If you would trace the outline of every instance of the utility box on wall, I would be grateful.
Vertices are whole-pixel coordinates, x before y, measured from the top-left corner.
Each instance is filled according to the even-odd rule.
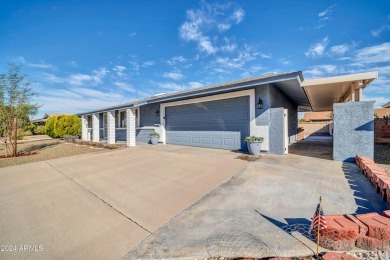
[[[355,162],[355,156],[358,155],[365,156],[373,159],[374,155],[374,105],[375,101],[365,101],[363,102],[337,103],[333,105],[334,124],[333,141],[333,159],[339,161]]]

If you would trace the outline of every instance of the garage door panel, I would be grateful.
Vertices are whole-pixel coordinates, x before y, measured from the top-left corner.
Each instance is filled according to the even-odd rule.
[[[243,139],[249,134],[249,96],[208,102],[175,106],[166,108],[166,138],[168,144],[173,144],[208,147],[227,149],[247,149]]]

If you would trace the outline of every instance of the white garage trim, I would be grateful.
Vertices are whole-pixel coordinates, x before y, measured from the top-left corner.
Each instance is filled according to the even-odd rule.
[[[160,141],[166,144],[166,123],[165,119],[166,111],[166,107],[197,103],[220,100],[238,97],[245,96],[249,96],[249,109],[250,127],[249,132],[250,130],[250,135],[255,135],[253,134],[260,132],[256,129],[255,120],[255,107],[256,109],[255,100],[255,92],[254,88],[249,90],[246,90],[234,92],[231,92],[223,94],[215,95],[204,97],[191,99],[160,104],[160,112],[161,132]]]

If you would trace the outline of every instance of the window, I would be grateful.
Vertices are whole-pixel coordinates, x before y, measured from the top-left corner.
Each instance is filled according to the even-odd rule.
[[[124,128],[126,127],[126,111],[121,111],[119,114],[119,127]]]
[[[87,128],[92,128],[92,116],[88,116],[87,119]]]

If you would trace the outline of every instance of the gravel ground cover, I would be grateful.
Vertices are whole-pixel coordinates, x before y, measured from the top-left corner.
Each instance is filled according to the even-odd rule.
[[[106,149],[91,149],[90,146],[78,146],[74,144],[69,144],[59,140],[48,140],[28,142],[24,143],[18,144],[18,154],[22,156],[15,158],[0,158],[0,168],[17,165],[40,161],[82,154],[109,151]],[[0,156],[5,155],[4,145],[0,145]],[[30,153],[34,153],[36,154],[27,155]]]
[[[390,176],[390,144],[375,144],[374,149],[374,161],[378,164],[385,169],[385,170]]]

